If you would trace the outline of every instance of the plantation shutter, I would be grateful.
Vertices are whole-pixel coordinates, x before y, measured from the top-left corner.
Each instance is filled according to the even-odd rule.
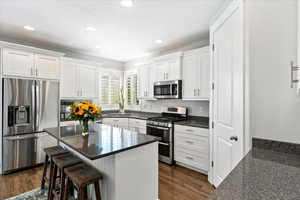
[[[120,91],[120,81],[121,83],[120,77],[115,76],[111,76],[110,81],[110,97],[111,101],[110,103],[111,105],[115,105],[118,104],[119,95]]]
[[[127,78],[127,86],[126,84],[127,90],[127,104],[130,105],[136,105],[138,104],[137,93],[138,89],[137,78],[137,74],[133,74],[135,75],[129,75]]]
[[[100,96],[100,100],[99,98],[101,104],[104,105],[108,105],[110,104],[109,91],[109,76],[107,75],[104,75],[100,76],[100,88],[99,86],[100,90],[99,92]]]
[[[99,91],[100,89],[99,94],[100,94],[99,98],[100,104],[106,108],[117,108],[119,92],[120,91],[121,77],[113,74],[106,74],[104,75],[100,75],[100,79],[99,86],[100,84]]]

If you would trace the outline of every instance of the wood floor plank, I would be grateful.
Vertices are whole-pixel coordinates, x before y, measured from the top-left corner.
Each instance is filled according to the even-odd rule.
[[[178,166],[171,166],[161,163],[159,165],[159,194],[160,200],[207,200],[209,195],[213,190],[212,186],[207,182],[207,176],[197,172]],[[43,167],[38,167],[36,168],[18,172],[12,174],[0,176],[0,200],[2,200],[40,187],[40,182],[42,175]]]

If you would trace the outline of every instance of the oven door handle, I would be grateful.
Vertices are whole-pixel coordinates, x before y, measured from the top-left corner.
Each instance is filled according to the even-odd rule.
[[[169,143],[159,142],[159,144],[166,146],[170,146],[170,144]]]
[[[149,125],[146,126],[148,127],[162,130],[169,130],[169,128],[160,127]]]

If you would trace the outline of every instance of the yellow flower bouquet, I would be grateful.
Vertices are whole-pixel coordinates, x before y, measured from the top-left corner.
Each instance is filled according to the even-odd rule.
[[[89,132],[89,128],[88,124],[90,120],[93,121],[94,121],[99,117],[101,116],[101,108],[96,106],[95,104],[85,101],[87,102],[80,102],[79,104],[75,104],[71,105],[71,112],[69,116],[69,119],[72,120],[79,120],[82,128],[82,135],[86,136]]]

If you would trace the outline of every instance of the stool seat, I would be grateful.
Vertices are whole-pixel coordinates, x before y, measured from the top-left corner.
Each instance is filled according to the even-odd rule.
[[[95,189],[96,200],[101,200],[101,194],[99,184],[99,182],[102,178],[103,177],[101,173],[93,167],[87,164],[83,163],[82,163],[64,169],[64,172],[67,178],[67,185],[65,188],[64,196],[64,200],[67,200],[68,192],[69,185],[72,183],[78,190],[78,200],[84,200],[88,199],[87,196],[87,189],[88,185],[93,184]]]
[[[52,158],[57,155],[61,155],[69,152],[60,146],[52,146],[54,147],[49,147],[44,149],[45,154],[45,158],[44,165],[43,174],[41,182],[41,189],[44,189],[45,187],[46,182],[49,182],[49,180],[47,177],[47,173],[48,163],[50,159],[50,164],[51,166]],[[50,178],[51,176],[51,168],[50,170]]]
[[[54,147],[49,147],[44,149],[44,151],[46,154],[47,155],[50,157],[66,153],[68,153],[68,151],[60,146],[52,146]]]
[[[81,159],[75,156],[70,153],[66,153],[68,154],[64,154],[53,157],[52,159],[55,165],[62,170],[67,167],[81,163],[82,161]]]

